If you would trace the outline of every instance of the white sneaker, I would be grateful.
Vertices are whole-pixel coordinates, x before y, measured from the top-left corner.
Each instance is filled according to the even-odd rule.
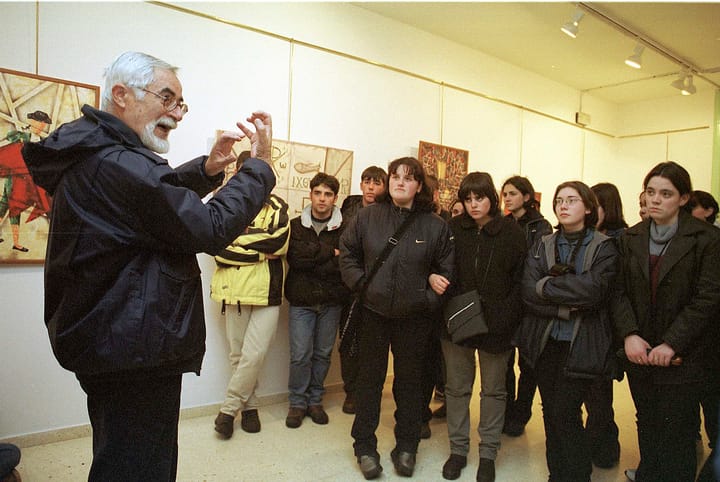
[[[629,480],[632,482],[634,482],[636,479],[636,473],[637,469],[626,469],[624,473],[628,480]]]

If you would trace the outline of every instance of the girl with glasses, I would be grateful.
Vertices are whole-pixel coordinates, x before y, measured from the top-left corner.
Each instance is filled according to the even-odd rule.
[[[542,401],[546,441],[546,457],[551,481],[570,482],[589,482],[592,470],[588,438],[582,423],[581,406],[594,380],[610,376],[613,372],[611,343],[612,327],[607,305],[616,275],[618,253],[615,243],[596,230],[598,202],[588,186],[578,180],[559,184],[553,198],[555,213],[559,221],[558,232],[543,237],[531,250],[526,260],[521,287],[521,296],[526,308],[521,326],[516,336],[520,353],[535,371]]]

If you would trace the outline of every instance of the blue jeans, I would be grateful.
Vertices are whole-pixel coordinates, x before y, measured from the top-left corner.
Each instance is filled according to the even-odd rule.
[[[321,405],[324,392],[324,381],[329,370],[331,353],[335,342],[342,307],[338,305],[323,304],[312,306],[289,306],[289,316],[290,367],[288,387],[290,407],[306,408],[310,405]]]

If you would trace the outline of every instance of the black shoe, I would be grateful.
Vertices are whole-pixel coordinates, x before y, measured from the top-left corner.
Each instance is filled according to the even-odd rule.
[[[477,482],[495,482],[495,469],[494,460],[489,459],[485,458],[479,458],[479,464],[476,479]]]
[[[21,246],[19,246],[13,245],[12,249],[15,250],[22,252],[28,252],[29,250],[28,248]]]
[[[416,457],[414,453],[399,451],[397,449],[393,449],[391,453],[391,457],[396,471],[398,475],[406,477],[412,477],[416,461]]]
[[[355,414],[355,401],[354,396],[352,393],[348,393],[343,404],[342,409],[343,413],[350,414]]]
[[[421,424],[420,437],[422,439],[427,439],[431,438],[432,432],[431,434],[431,430],[429,426],[429,422],[424,422]]]
[[[322,425],[328,424],[329,418],[327,414],[324,410],[322,405],[310,405],[307,410],[307,413],[311,418],[314,423]]]
[[[441,406],[434,411],[432,413],[433,418],[438,418],[443,419],[441,418],[446,418],[447,414],[447,407],[445,402]]]
[[[379,477],[383,470],[382,466],[380,464],[378,455],[363,455],[357,457],[357,460],[364,477],[367,481]]]
[[[467,457],[456,454],[451,454],[450,456],[443,466],[442,473],[443,478],[449,480],[454,480],[459,478],[461,474],[463,468],[465,468],[467,464]]]
[[[512,437],[516,437],[520,436],[524,433],[525,429],[525,422],[512,418],[505,421],[502,432],[507,435]]]
[[[286,426],[289,428],[297,428],[301,426],[303,420],[306,415],[306,409],[298,407],[290,407],[286,419]]]
[[[252,433],[258,433],[261,429],[261,425],[257,409],[249,409],[241,412],[241,427],[245,432]]]
[[[220,412],[217,416],[214,422],[215,426],[215,431],[220,434],[223,438],[228,439],[232,437],[234,429],[234,417],[230,415]]]

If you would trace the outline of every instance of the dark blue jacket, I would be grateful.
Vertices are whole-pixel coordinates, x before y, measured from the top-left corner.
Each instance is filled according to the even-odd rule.
[[[252,159],[246,161],[238,174],[206,204],[201,199],[222,182],[223,174],[208,179],[204,171],[205,157],[197,158],[173,170],[165,160],[143,146],[137,134],[116,117],[84,105],[82,118],[62,126],[41,142],[24,144],[23,155],[35,182],[54,196],[45,268],[45,319],[54,353],[62,366],[81,375],[103,375],[131,370],[158,370],[170,373],[199,372],[205,349],[205,333],[202,290],[196,252],[215,254],[233,241],[255,217],[276,181],[267,163]]]

